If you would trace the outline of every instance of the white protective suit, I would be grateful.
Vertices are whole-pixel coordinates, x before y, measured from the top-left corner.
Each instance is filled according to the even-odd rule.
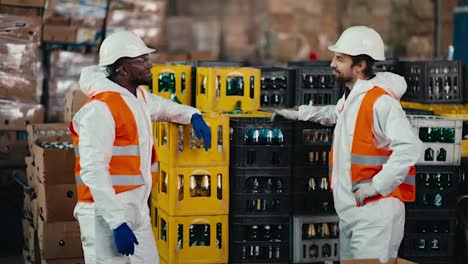
[[[72,122],[75,130],[79,136],[81,179],[89,187],[95,202],[91,203],[78,202],[74,211],[74,215],[79,221],[86,264],[95,263],[159,263],[159,259],[154,238],[151,227],[148,203],[152,185],[151,170],[151,147],[153,143],[151,120],[158,121],[170,121],[185,124],[190,124],[193,113],[201,113],[196,109],[185,105],[181,105],[152,94],[143,89],[139,88],[136,97],[126,89],[106,78],[106,72],[104,68],[96,66],[90,66],[83,69],[80,79],[80,88],[88,97],[106,91],[119,92],[131,110],[135,119],[139,136],[141,171],[145,178],[146,184],[136,189],[116,194],[112,186],[108,169],[115,137],[115,124],[112,114],[105,103],[94,99],[77,112]],[[117,250],[114,240],[113,230],[123,223],[127,223],[134,233],[140,245],[135,245],[135,254],[130,256],[121,255]],[[142,92],[147,101],[143,99]]]
[[[379,259],[384,263],[390,258],[397,257],[398,250],[403,237],[405,217],[405,204],[396,198],[384,198],[360,207],[356,207],[356,200],[352,192],[351,173],[351,150],[357,115],[361,103],[367,91],[377,85],[385,90],[392,96],[386,95],[382,96],[374,103],[374,126],[373,130],[376,147],[393,150],[389,159],[382,169],[372,180],[375,189],[384,196],[390,193],[405,179],[410,167],[416,163],[422,151],[422,143],[414,132],[399,102],[400,98],[406,90],[406,83],[403,77],[389,72],[377,73],[375,77],[369,80],[357,80],[345,101],[345,95],[340,99],[336,106],[310,106],[304,105],[299,107],[299,120],[316,122],[326,125],[336,124],[333,146],[333,174],[331,186],[333,193],[335,207],[340,219],[340,259]]]

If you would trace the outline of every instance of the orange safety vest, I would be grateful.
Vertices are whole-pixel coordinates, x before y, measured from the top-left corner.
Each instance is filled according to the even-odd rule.
[[[134,189],[141,186],[145,183],[144,178],[140,170],[140,158],[139,140],[136,122],[132,113],[128,106],[119,93],[115,92],[103,92],[92,97],[88,102],[95,100],[101,101],[107,104],[113,116],[116,125],[115,132],[115,139],[112,152],[112,155],[109,166],[109,172],[114,189],[117,194],[123,192]],[[79,141],[79,136],[75,131],[73,127],[73,122],[70,122],[70,129],[75,149],[75,172],[77,191],[77,197],[79,202],[94,202],[93,198],[89,189],[83,182],[80,176],[81,167],[80,166]],[[157,156],[153,145],[152,147],[151,164],[152,182],[154,188],[156,182],[156,175],[158,168]]]
[[[375,87],[367,92],[360,106],[356,121],[351,153],[351,171],[352,187],[360,183],[371,182],[373,177],[382,170],[383,165],[386,163],[392,153],[392,150],[385,150],[377,148],[374,144],[373,127],[373,108],[374,104],[379,97],[388,93],[383,89],[379,87]],[[415,185],[415,177],[416,171],[415,166],[411,166],[405,180],[390,193],[386,196],[379,195],[365,199],[364,204],[384,198],[389,197],[394,197],[399,199],[404,202],[413,202],[415,199],[416,186]],[[329,181],[332,182],[333,154],[333,147],[330,152],[329,163]]]

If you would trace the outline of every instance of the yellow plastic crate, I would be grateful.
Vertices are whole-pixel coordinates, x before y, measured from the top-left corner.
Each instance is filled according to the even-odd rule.
[[[213,111],[221,113],[240,111],[244,112],[255,111],[260,108],[260,83],[261,73],[259,69],[249,68],[212,68],[198,67],[196,71],[196,107],[202,111]]]
[[[173,217],[168,215],[161,210],[158,210],[157,220],[157,228],[159,228],[159,233],[156,240],[159,253],[161,258],[172,264],[181,263],[198,263],[202,264],[213,263],[228,263],[228,250],[229,242],[228,231],[228,215],[208,216]]]
[[[154,65],[151,70],[152,76],[153,76],[152,87],[153,93],[168,99],[188,105],[192,105],[192,66],[180,65]]]
[[[160,258],[160,262],[158,263],[163,264],[167,264],[169,263],[164,260],[165,259]]]
[[[468,112],[468,104],[427,104],[412,102],[405,101],[401,101],[401,105],[404,107],[408,108],[412,108],[431,111],[438,115],[438,114],[450,112],[454,113],[461,112]]]
[[[157,187],[158,203],[158,207],[163,210],[171,216],[211,215],[221,215],[229,213],[229,166],[215,167],[204,167],[184,168],[180,167],[174,168],[160,162],[161,179]]]
[[[151,197],[150,202],[150,213],[151,223],[153,234],[155,239],[157,238],[159,233],[158,234],[157,215],[158,215],[157,202],[153,197]]]
[[[203,140],[198,139],[191,125],[183,125],[166,122],[158,122],[155,126],[155,142],[158,159],[161,163],[165,163],[172,167],[188,167],[211,166],[229,166],[229,117],[212,112],[208,113],[203,113],[203,118],[211,130],[211,148],[205,151]]]

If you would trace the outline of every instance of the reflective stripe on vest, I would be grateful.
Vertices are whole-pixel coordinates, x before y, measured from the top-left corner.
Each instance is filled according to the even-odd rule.
[[[127,146],[113,146],[112,155],[115,156],[139,156],[140,154],[139,150],[139,146],[135,145],[129,145]],[[74,148],[75,154],[75,156],[80,156],[79,153],[79,147],[75,147],[77,148]]]
[[[139,138],[136,121],[130,109],[119,93],[113,92],[106,92],[95,95],[91,100],[98,100],[104,102],[108,107],[115,121],[115,134],[114,145],[112,149],[112,156],[109,163],[109,173],[111,182],[116,193],[120,193],[137,188],[145,183],[145,178],[140,169],[141,164],[140,157]],[[79,141],[79,136],[75,131],[73,127],[73,122],[70,122],[70,129],[75,147],[75,154],[76,158],[75,169],[78,201],[83,202],[94,202],[90,189],[83,183],[81,176]],[[154,185],[156,180],[154,170],[157,169],[157,160],[156,153],[152,145],[151,162],[151,172]]]

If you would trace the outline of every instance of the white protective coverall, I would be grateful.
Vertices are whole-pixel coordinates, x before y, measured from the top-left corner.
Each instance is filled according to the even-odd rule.
[[[337,105],[325,106],[310,106],[304,105],[299,107],[299,120],[316,122],[325,125],[335,125],[335,137],[333,143],[333,167],[331,189],[332,187],[335,207],[340,219],[340,256],[342,260],[351,259],[379,259],[384,263],[390,258],[397,257],[398,250],[403,237],[405,217],[405,204],[396,198],[384,198],[360,207],[356,207],[356,200],[352,192],[351,173],[351,150],[357,115],[361,103],[367,91],[377,85],[385,90],[392,96],[386,95],[382,96],[374,103],[374,125],[373,132],[375,139],[375,145],[380,148],[393,150],[389,159],[382,169],[372,180],[375,189],[383,196],[387,195],[405,179],[410,167],[416,163],[422,151],[422,144],[406,117],[399,100],[406,90],[406,83],[403,77],[389,72],[377,73],[375,77],[369,80],[357,80],[345,101],[345,95],[338,101]]]
[[[89,187],[94,199],[94,203],[88,203],[78,202],[74,211],[74,215],[79,221],[86,264],[95,263],[147,263],[156,264],[160,262],[150,222],[148,203],[152,185],[151,171],[151,149],[153,142],[151,120],[158,121],[170,121],[182,124],[190,124],[193,113],[201,113],[193,107],[178,104],[149,93],[144,89],[138,88],[137,97],[124,88],[106,78],[105,68],[97,66],[90,66],[83,69],[80,79],[80,88],[89,97],[105,91],[119,92],[131,110],[135,119],[139,136],[141,171],[145,178],[146,184],[133,190],[120,193],[116,195],[111,183],[111,179],[108,170],[112,152],[115,135],[115,124],[112,114],[105,103],[97,100],[93,100],[78,111],[72,121],[79,138],[81,173],[81,179]],[[128,256],[118,254],[114,239],[113,230],[123,223],[127,223],[137,238],[139,245],[135,245],[135,254]],[[142,92],[147,101],[143,99]]]

